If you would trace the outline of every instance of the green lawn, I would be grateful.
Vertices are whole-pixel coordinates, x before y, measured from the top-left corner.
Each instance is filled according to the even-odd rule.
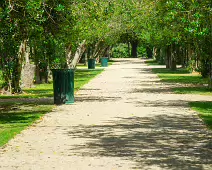
[[[162,81],[168,83],[176,83],[181,85],[182,87],[173,88],[173,90],[175,93],[182,94],[193,94],[208,95],[212,95],[212,91],[210,91],[207,87],[203,86],[206,85],[208,81],[207,79],[202,78],[200,74],[194,73],[192,74],[187,71],[186,69],[180,68],[175,71],[172,71],[168,69],[164,68],[153,68],[152,71],[157,74],[161,80]]]
[[[192,108],[194,110],[200,113],[199,114],[199,115],[205,123],[211,130],[212,128],[212,102],[191,102],[190,105]]]
[[[21,102],[15,102],[0,103],[0,147],[4,145],[12,138],[17,134],[18,134],[23,130],[34,123],[37,120],[41,119],[43,115],[51,111],[55,106],[52,104],[47,103],[49,102],[43,103],[39,103],[39,101],[36,102],[32,104],[32,102],[27,103],[20,100],[16,100]],[[3,98],[20,98],[18,99],[25,98],[41,98],[52,97],[53,95],[53,84],[40,84],[42,85],[37,85],[36,88],[32,89],[24,89],[24,94],[16,96],[1,96],[1,100]],[[99,74],[104,70],[102,69],[100,70],[77,70],[75,73],[75,91],[80,89],[81,87],[87,83],[93,78]]]
[[[144,62],[148,65],[159,65],[157,61],[155,60],[148,60]]]

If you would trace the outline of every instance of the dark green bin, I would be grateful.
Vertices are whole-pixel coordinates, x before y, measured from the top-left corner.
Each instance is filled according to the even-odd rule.
[[[108,67],[108,58],[104,57],[102,57],[101,60],[101,66],[104,67]]]
[[[95,59],[88,59],[88,69],[95,69],[96,61]]]
[[[74,70],[72,69],[54,69],[53,71],[52,69],[53,77],[53,81],[54,99],[54,104],[58,105],[65,104],[73,104],[74,102]]]

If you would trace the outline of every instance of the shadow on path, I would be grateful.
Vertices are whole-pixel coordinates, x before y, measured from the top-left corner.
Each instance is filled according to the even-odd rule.
[[[212,141],[211,134],[207,134],[203,127],[202,123],[196,118],[189,115],[177,115],[173,116],[163,115],[159,116],[151,117],[142,117],[120,118],[114,121],[105,122],[105,125],[100,125],[86,126],[82,125],[74,127],[73,130],[70,130],[67,135],[76,138],[87,139],[87,143],[84,145],[77,145],[70,151],[73,153],[80,156],[99,157],[119,157],[125,160],[131,161],[135,163],[134,169],[150,169],[147,167],[158,166],[163,169],[176,170],[203,170],[204,168],[203,164],[208,166],[212,165]]]
[[[102,96],[95,96],[81,95],[82,96],[78,96],[75,98],[77,102],[90,102],[94,103],[93,102],[97,103],[102,102],[113,101],[117,101],[123,99],[120,97],[116,97]]]

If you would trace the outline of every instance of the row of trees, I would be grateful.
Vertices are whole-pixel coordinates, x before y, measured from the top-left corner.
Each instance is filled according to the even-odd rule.
[[[212,36],[211,32],[212,22],[212,14],[211,0],[200,1],[198,0],[188,0],[184,1],[174,0],[148,0],[144,1],[138,0],[112,0],[106,1],[88,0],[20,0],[8,0],[0,2],[0,62],[4,77],[5,85],[9,91],[16,93],[21,91],[20,82],[23,65],[30,63],[36,64],[37,70],[47,70],[50,68],[74,68],[82,55],[85,53],[94,58],[108,54],[114,45],[118,43],[126,43],[131,52],[131,57],[137,57],[137,49],[140,43],[145,47],[148,55],[150,57],[153,49],[157,60],[161,62],[165,62],[168,68],[175,69],[178,62],[193,69],[199,69],[203,76],[211,76],[212,46]]]
[[[200,72],[203,77],[209,77],[209,86],[212,90],[212,1],[210,0],[198,1],[200,0],[182,1],[175,0],[165,1],[160,0],[155,3],[153,10],[154,15],[151,15],[151,19],[152,29],[151,33],[155,33],[156,36],[151,36],[151,39],[156,43],[152,43],[154,46],[154,53],[158,61],[162,63],[166,63],[167,68],[174,70],[176,69],[176,64],[182,64],[183,67],[187,67],[191,71],[196,71]]]

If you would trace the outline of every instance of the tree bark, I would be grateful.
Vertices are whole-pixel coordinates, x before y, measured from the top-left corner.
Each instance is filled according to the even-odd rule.
[[[18,56],[15,62],[15,67],[13,71],[12,82],[12,84],[10,85],[12,89],[10,89],[10,92],[15,93],[20,93],[22,91],[20,85],[21,87],[21,82],[20,84],[22,70],[24,57],[27,57],[26,53],[27,41],[28,40],[23,40],[25,41],[22,41],[20,46],[19,47],[19,51],[17,55]]]
[[[68,69],[70,67],[73,56],[72,58],[72,45],[70,44],[66,49],[66,62]]]
[[[130,59],[131,55],[130,46],[130,42],[126,43],[128,44],[128,56]]]
[[[153,58],[154,57],[155,59],[157,52],[157,48],[154,47],[153,49],[149,47],[146,48],[147,54],[147,58]],[[153,53],[153,51],[154,51],[154,52]]]
[[[171,56],[171,47],[169,44],[166,49],[166,68],[169,68],[167,69],[171,68],[171,64],[170,60]]]
[[[86,49],[85,56],[84,65],[87,66],[88,58],[88,53]]]
[[[76,51],[74,56],[72,60],[68,66],[68,69],[75,69],[77,64],[82,56],[86,49],[85,44],[86,46],[86,40],[83,40],[83,41],[79,46]]]
[[[208,87],[211,91],[212,89],[212,59],[210,63],[210,67],[209,80]]]
[[[177,66],[176,68],[176,60],[177,56],[176,51],[176,44],[172,44],[171,47],[171,70],[174,70],[172,71],[176,70]]]

